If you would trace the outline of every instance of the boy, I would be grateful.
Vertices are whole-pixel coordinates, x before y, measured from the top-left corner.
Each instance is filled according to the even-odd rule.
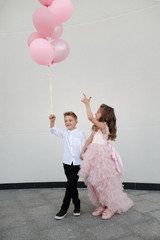
[[[78,196],[77,183],[79,178],[78,173],[80,169],[81,160],[80,157],[81,152],[85,144],[86,140],[86,139],[85,135],[83,131],[76,128],[77,123],[78,123],[76,114],[73,112],[65,112],[64,115],[64,120],[66,128],[67,129],[60,129],[56,128],[55,123],[56,116],[52,114],[49,116],[50,124],[50,129],[51,133],[58,136],[63,138],[64,145],[63,162],[64,171],[67,178],[67,181],[65,194],[62,205],[60,211],[56,214],[55,219],[63,219],[66,215],[70,204],[71,198],[74,205],[74,210],[73,215],[75,216],[79,216],[80,214],[80,201]]]

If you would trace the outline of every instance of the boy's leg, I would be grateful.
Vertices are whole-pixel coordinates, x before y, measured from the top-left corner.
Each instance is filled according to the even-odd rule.
[[[66,216],[67,212],[68,209],[70,204],[71,198],[69,195],[68,187],[69,185],[69,181],[70,169],[70,165],[63,164],[65,173],[66,176],[68,181],[67,182],[65,194],[62,205],[60,211],[56,214],[55,218],[58,219],[62,219]]]
[[[67,181],[65,194],[61,208],[62,209],[67,212],[68,209],[70,204],[71,198],[75,207],[80,207],[80,201],[78,197],[77,183],[78,181],[79,176],[77,174],[80,168],[79,166],[68,165],[64,164],[64,168],[65,174],[67,178],[68,181]]]
[[[73,174],[74,178],[73,182],[74,180],[72,195],[72,201],[75,207],[75,211],[76,210],[80,212],[80,202],[79,195],[77,187],[78,180],[79,178],[78,173],[80,169],[80,167],[78,166],[73,166]]]

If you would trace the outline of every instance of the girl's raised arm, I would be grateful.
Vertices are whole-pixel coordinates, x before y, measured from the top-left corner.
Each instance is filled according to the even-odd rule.
[[[90,107],[90,103],[91,97],[87,98],[85,94],[82,95],[84,95],[84,99],[82,101],[86,106],[87,115],[89,120],[100,129],[103,131],[106,129],[106,125],[104,123],[100,122],[95,118],[94,118]]]

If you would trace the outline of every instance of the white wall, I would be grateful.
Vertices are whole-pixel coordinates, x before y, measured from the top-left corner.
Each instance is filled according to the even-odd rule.
[[[92,97],[91,105],[94,113],[102,102],[114,107],[117,115],[118,137],[115,145],[123,159],[125,168],[124,181],[129,182],[135,182],[160,183],[160,154],[159,150],[160,120],[159,102],[160,98],[160,73],[159,69],[160,57],[160,2],[151,0],[72,0],[74,7],[74,13],[71,19],[64,24],[64,32],[62,36],[69,43],[71,50],[70,54],[66,60],[55,65],[53,69],[54,73],[53,93],[54,111],[57,117],[57,127],[63,127],[63,112],[70,110],[75,111],[79,118],[78,127],[84,130],[88,137],[91,126],[87,119],[84,106],[81,102],[83,92]],[[50,135],[48,130],[49,88],[48,68],[37,64],[30,58],[27,45],[27,39],[31,32],[35,31],[32,21],[32,16],[35,10],[41,6],[37,0],[0,0],[0,133],[0,183],[36,182],[59,181],[65,180],[61,162],[63,149],[62,140]]]

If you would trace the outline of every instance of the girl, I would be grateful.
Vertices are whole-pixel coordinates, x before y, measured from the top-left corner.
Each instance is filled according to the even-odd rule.
[[[92,128],[92,133],[88,139],[81,153],[81,158],[83,160],[79,174],[84,180],[88,188],[89,192],[89,197],[93,204],[98,206],[92,214],[93,216],[97,216],[102,215],[102,219],[106,220],[112,217],[116,213],[121,213],[125,212],[133,205],[133,201],[127,197],[126,193],[123,192],[123,186],[121,180],[123,166],[120,157],[114,148],[109,140],[116,140],[116,118],[114,113],[114,109],[104,104],[100,106],[94,118],[90,107],[90,101],[91,97],[87,99],[84,93],[84,99],[81,101],[86,105],[87,115],[89,120],[94,124]]]

